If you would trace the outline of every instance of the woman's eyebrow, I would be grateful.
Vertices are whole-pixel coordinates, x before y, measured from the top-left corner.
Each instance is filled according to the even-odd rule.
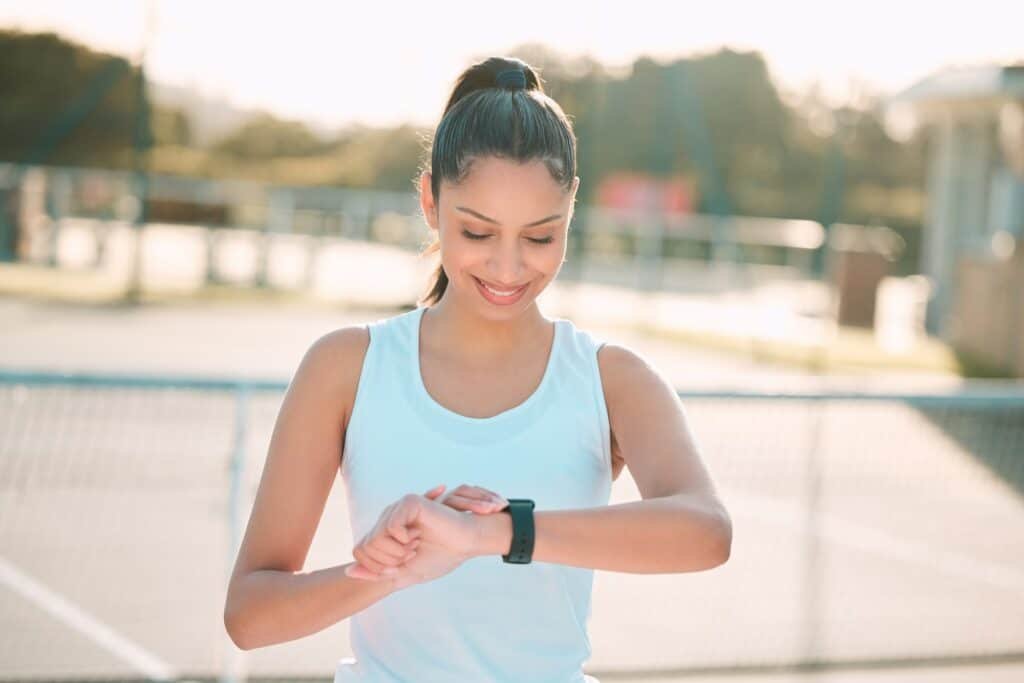
[[[483,215],[467,207],[459,206],[455,206],[456,209],[472,215],[487,222],[495,224],[499,224],[498,221]],[[562,214],[554,214],[552,215],[530,223],[526,224],[520,227],[527,228],[548,222],[557,218],[561,218]]]

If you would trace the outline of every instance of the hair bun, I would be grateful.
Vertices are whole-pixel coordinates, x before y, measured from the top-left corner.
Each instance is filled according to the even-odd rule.
[[[495,77],[495,83],[497,87],[508,89],[525,89],[527,82],[526,75],[521,68],[504,69],[498,72]]]

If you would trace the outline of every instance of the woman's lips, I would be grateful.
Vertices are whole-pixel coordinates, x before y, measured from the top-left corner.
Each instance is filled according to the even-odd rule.
[[[510,294],[506,295],[497,294],[480,280],[474,276],[473,278],[481,294],[490,302],[500,305],[508,305],[517,302],[528,288],[530,283],[527,283]]]

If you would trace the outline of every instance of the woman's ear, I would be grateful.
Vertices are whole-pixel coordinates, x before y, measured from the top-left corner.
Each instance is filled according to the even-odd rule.
[[[577,192],[580,182],[579,176],[575,176],[573,182],[569,195],[569,201],[568,208],[570,219],[575,210]]]
[[[419,194],[421,210],[430,229],[436,231],[438,230],[436,204],[432,193],[431,182],[431,172],[425,171],[421,174],[420,181],[420,190]]]

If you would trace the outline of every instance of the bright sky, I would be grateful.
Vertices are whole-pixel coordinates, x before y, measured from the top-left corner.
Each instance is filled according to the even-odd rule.
[[[479,55],[499,55],[524,42],[540,42],[569,55],[588,54],[612,66],[626,65],[641,54],[665,60],[727,45],[738,50],[756,49],[764,55],[779,87],[792,92],[818,80],[834,102],[847,97],[852,83],[861,82],[874,92],[894,92],[946,65],[1024,61],[1024,3],[1019,0],[977,0],[949,3],[860,0],[856,2],[725,0],[701,4],[653,0],[629,0],[623,3],[519,0],[512,2],[358,2],[294,0],[273,3],[203,0],[0,0],[0,26],[28,30],[52,30],[97,48],[130,56],[137,55],[146,35],[148,2],[153,1],[156,19],[146,63],[152,77],[161,82],[194,86],[203,93],[224,95],[241,107],[258,107],[332,128],[355,120],[382,126],[408,121],[423,125],[435,125],[455,76]]]

